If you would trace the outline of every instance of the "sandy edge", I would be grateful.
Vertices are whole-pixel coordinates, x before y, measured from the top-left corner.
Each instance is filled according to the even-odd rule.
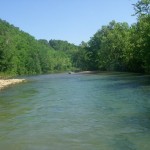
[[[23,82],[26,80],[24,79],[0,79],[0,90],[1,90],[11,85]]]

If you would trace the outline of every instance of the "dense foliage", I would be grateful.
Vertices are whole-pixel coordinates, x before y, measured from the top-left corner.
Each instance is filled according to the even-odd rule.
[[[11,25],[5,21],[1,20],[0,21],[0,72],[6,72],[9,74],[16,74],[20,75],[25,74],[35,74],[46,73],[54,71],[61,71],[65,70],[70,69],[72,64],[70,59],[63,51],[59,52],[50,47],[48,43],[46,43],[46,40],[36,40],[35,38],[28,34]]]
[[[122,71],[143,72],[150,73],[150,0],[143,0],[139,1],[134,5],[135,13],[138,17],[137,19],[137,23],[134,24],[130,26],[126,23],[118,23],[114,21],[110,22],[108,26],[101,26],[103,27],[94,34],[94,35],[86,45],[84,48],[84,56],[86,53],[86,56],[84,60],[88,65],[86,69],[93,70],[101,70]]]
[[[49,46],[52,47],[52,48],[60,53],[62,52],[66,54],[70,59],[73,67],[75,68],[79,67],[81,67],[77,65],[78,57],[76,57],[76,55],[80,49],[80,47],[73,44],[66,42],[68,41],[56,40],[50,40],[49,42]]]
[[[56,40],[52,40],[48,41],[43,39],[37,40],[29,34],[22,31],[6,22],[7,21],[0,20],[0,72],[17,75],[28,74],[34,74],[47,73],[55,71],[62,71],[74,69],[83,70],[97,70],[120,71],[143,72],[150,73],[150,0],[141,0],[134,4],[135,15],[137,15],[137,23],[130,26],[126,22],[120,23],[112,21],[107,25],[100,28],[87,43],[83,42],[78,46],[71,44],[66,41]]]

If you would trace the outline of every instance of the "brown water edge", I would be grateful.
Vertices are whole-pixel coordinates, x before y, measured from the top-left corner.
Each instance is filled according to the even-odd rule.
[[[10,86],[11,85],[21,83],[27,81],[24,79],[0,79],[0,90],[4,89],[5,88]]]

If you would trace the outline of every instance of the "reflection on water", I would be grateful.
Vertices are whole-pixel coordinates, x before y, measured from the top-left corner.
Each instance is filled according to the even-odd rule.
[[[92,74],[88,75],[76,74],[71,75],[65,74],[56,74],[52,75],[47,75],[28,77],[29,82],[9,88],[0,92],[0,149],[13,150],[67,150],[65,149],[74,150],[148,150],[150,146],[150,98],[150,76],[145,76],[134,74]]]

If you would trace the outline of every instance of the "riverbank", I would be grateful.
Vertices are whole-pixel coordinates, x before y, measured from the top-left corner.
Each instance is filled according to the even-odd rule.
[[[20,83],[25,82],[25,79],[0,79],[0,90],[1,90],[11,85]]]

